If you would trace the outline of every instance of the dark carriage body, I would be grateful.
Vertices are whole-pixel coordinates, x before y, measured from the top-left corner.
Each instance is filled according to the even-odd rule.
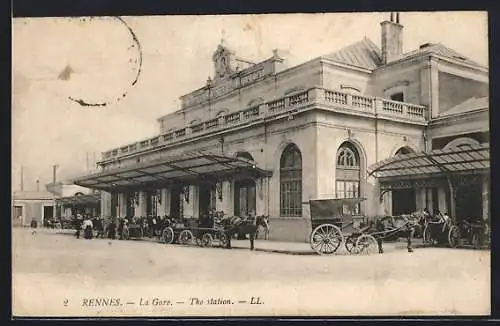
[[[333,199],[309,200],[311,220],[311,232],[310,241],[312,249],[319,254],[334,254],[343,242],[344,244],[344,234],[350,234],[359,230],[359,226],[367,222],[364,215],[352,213],[356,211],[356,206],[365,200],[365,198],[337,198]]]
[[[362,223],[366,223],[366,216],[359,214],[351,214],[355,210],[355,206],[367,199],[365,198],[338,198],[334,199],[309,200],[311,220],[311,229],[313,230],[323,224],[332,224],[347,232],[351,232],[347,229]]]

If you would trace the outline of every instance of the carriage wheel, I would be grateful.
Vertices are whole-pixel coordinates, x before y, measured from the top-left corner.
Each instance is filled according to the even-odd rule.
[[[201,239],[201,246],[204,247],[211,247],[213,242],[213,238],[211,234],[208,233],[204,233]]]
[[[173,243],[174,237],[174,232],[172,228],[170,227],[168,227],[164,229],[162,233],[162,242],[166,243],[164,244],[169,244]]]
[[[424,246],[431,246],[433,245],[433,241],[431,233],[430,226],[428,225],[426,225],[423,232],[423,242]]]
[[[378,246],[377,241],[373,236],[366,234],[359,236],[356,242],[356,253],[361,254],[365,254],[365,255],[377,253],[378,251]]]
[[[346,238],[345,245],[346,250],[350,253],[357,254],[357,249],[356,242],[358,238],[358,236],[356,235],[350,235]]]
[[[190,244],[192,243],[194,238],[193,233],[189,230],[185,230],[181,232],[179,236],[179,243],[185,245]]]
[[[219,242],[219,246],[224,247],[226,247],[228,243],[228,239],[227,235],[223,232],[221,232],[218,234]]]
[[[451,227],[448,233],[448,241],[451,248],[455,248],[457,246],[460,239],[460,232],[457,226],[451,226]]]
[[[343,241],[343,236],[341,230],[336,226],[332,224],[322,224],[314,229],[311,235],[310,240],[311,248],[317,253],[321,255],[327,255],[335,253],[338,248]]]

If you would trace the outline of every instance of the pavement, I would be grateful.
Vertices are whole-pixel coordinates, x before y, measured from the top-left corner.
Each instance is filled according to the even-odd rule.
[[[138,240],[77,239],[68,231],[38,229],[34,232],[30,228],[12,230],[12,311],[15,316],[70,316],[74,317],[133,316],[272,316],[330,316],[397,315],[411,316],[434,315],[482,315],[490,313],[490,251],[438,248],[417,249],[411,254],[404,250],[404,242],[386,246],[386,253],[363,256],[338,254],[333,256],[280,254],[280,249],[289,252],[307,252],[309,244],[291,243],[257,240],[255,252],[248,250],[249,242],[235,240],[236,250],[164,244]],[[103,300],[120,303],[115,305],[102,305]]]
[[[310,243],[298,242],[280,241],[257,239],[254,244],[255,251],[262,252],[296,255],[318,255],[311,247]],[[384,242],[383,249],[384,247],[384,252],[390,252],[396,250],[406,250],[406,241],[397,241],[395,242]],[[231,241],[232,249],[244,249],[249,250],[250,246],[249,240],[238,240],[234,239]],[[71,230],[37,229],[43,232],[55,233],[58,234],[73,235],[75,231]],[[128,240],[131,241],[159,242],[158,240],[153,238],[143,237],[143,238]],[[345,249],[342,244],[334,255],[350,255]],[[423,247],[422,239],[414,239],[414,248],[419,248]],[[216,241],[213,246],[219,246]],[[171,245],[176,246],[176,243]]]

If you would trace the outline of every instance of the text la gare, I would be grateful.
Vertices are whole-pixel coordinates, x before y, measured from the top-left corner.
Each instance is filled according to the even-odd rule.
[[[141,298],[139,304],[141,306],[151,306],[149,305],[156,306],[168,306],[172,305],[171,300],[154,297],[156,298],[149,299]]]

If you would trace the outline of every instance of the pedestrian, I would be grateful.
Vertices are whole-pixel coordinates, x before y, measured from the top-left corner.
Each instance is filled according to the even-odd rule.
[[[124,218],[119,218],[118,222],[118,226],[117,230],[120,241],[121,240],[123,239],[123,230],[124,222]]]
[[[82,226],[82,218],[80,214],[77,214],[75,220],[74,220],[76,232],[76,238],[79,239],[80,237],[80,233]]]
[[[95,227],[97,231],[96,239],[97,237],[98,239],[100,235],[101,239],[104,238],[104,228],[103,221],[102,217],[97,216],[95,222]]]
[[[111,239],[115,239],[116,237],[116,218],[112,217],[109,225],[108,226],[108,237]]]
[[[87,216],[83,223],[84,234],[84,238],[87,239],[92,239],[93,237],[93,224],[89,216]]]

